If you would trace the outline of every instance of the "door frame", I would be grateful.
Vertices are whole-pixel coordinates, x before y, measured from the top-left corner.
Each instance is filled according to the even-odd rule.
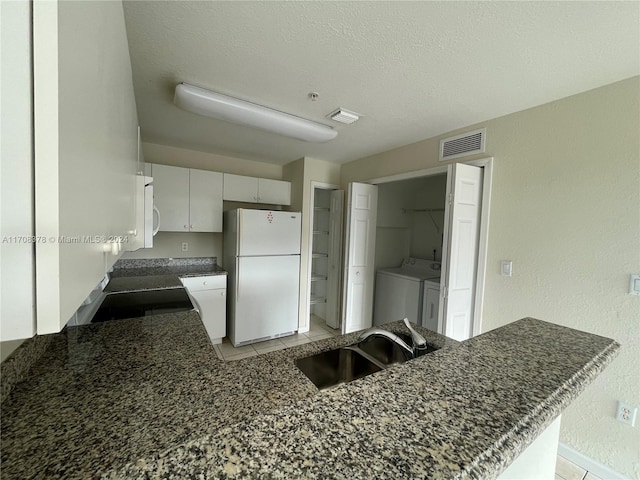
[[[483,168],[483,187],[479,237],[478,238],[478,256],[476,278],[472,332],[474,337],[482,332],[482,313],[484,302],[484,297],[487,267],[488,243],[490,212],[490,206],[494,157],[485,157],[479,159],[457,162],[448,162],[447,164],[434,167],[360,181],[359,183],[380,184],[442,174],[447,174],[448,165],[452,163],[462,163]],[[449,220],[445,219],[445,226]]]
[[[315,212],[315,189],[332,190],[341,190],[341,187],[338,185],[311,180],[310,212],[311,213],[308,230],[309,246],[309,251],[307,265],[307,270],[308,274],[306,279],[307,287],[305,298],[305,303],[309,306],[311,298],[311,277],[313,257],[313,231]],[[309,322],[310,322],[311,311],[310,308],[308,312]],[[341,234],[344,240],[344,227]],[[344,248],[344,241],[342,241],[341,250]],[[340,260],[340,265],[342,263],[344,256]],[[344,223],[344,215],[343,217],[343,225]],[[340,285],[340,289],[344,286]],[[345,208],[343,204],[343,209]]]

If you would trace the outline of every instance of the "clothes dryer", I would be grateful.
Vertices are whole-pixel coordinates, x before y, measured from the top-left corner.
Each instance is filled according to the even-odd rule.
[[[440,282],[440,263],[433,261],[412,257],[406,257],[400,267],[385,268],[377,271],[374,304],[374,316],[373,321],[374,325],[380,325],[392,321],[408,318],[411,323],[422,324],[422,317],[424,286],[424,281]]]

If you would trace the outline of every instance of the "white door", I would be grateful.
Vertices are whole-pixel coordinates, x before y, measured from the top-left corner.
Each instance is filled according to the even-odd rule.
[[[326,323],[332,328],[339,328],[340,320],[339,312],[340,310],[340,272],[342,245],[342,217],[344,198],[344,190],[333,190],[331,193],[331,200],[329,218],[329,228],[328,251],[326,312],[325,319]]]
[[[472,337],[475,284],[477,264],[482,191],[483,168],[457,163],[448,166],[447,201],[444,218],[448,219],[448,228],[445,227],[443,251],[444,266],[442,292],[441,313],[440,317],[444,324],[437,330],[447,336],[460,341]]]
[[[222,198],[223,180],[223,174],[216,172],[190,169],[190,231],[195,232],[222,232],[222,214],[223,202]]]
[[[345,283],[342,313],[342,333],[348,333],[372,326],[372,319],[374,284],[374,266],[378,188],[374,185],[355,183],[350,183],[348,193],[345,271]]]
[[[261,210],[238,209],[238,256],[286,255],[295,255],[300,254],[301,228],[301,214],[297,212],[292,212]]]

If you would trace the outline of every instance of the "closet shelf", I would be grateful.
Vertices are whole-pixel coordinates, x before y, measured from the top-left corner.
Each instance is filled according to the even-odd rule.
[[[319,304],[326,303],[326,298],[322,297],[311,297],[310,299],[310,303],[311,305],[315,304]]]
[[[421,213],[440,212],[444,212],[445,210],[444,208],[426,209],[411,209],[401,208],[402,212],[406,214],[407,213]]]
[[[330,210],[330,208],[326,207],[314,207],[314,210],[317,211],[324,211],[329,212]]]
[[[324,253],[312,253],[312,258],[327,258],[328,256],[328,254]]]
[[[313,275],[311,276],[311,280],[312,282],[316,281],[320,281],[327,280],[327,276],[323,275]]]
[[[329,233],[329,231],[317,230],[312,232],[314,233],[312,234],[319,235],[328,235]]]

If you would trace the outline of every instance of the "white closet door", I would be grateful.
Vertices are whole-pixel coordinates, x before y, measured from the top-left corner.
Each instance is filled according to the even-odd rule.
[[[342,245],[342,224],[344,196],[344,190],[335,190],[331,192],[331,203],[330,207],[328,253],[327,279],[326,324],[333,328],[339,328],[340,320],[339,314],[340,308],[340,272]]]
[[[348,197],[345,272],[345,284],[342,314],[342,333],[348,333],[372,326],[372,319],[374,284],[374,267],[378,188],[374,185],[354,183],[350,183]]]
[[[481,207],[483,168],[462,164],[450,164],[448,170],[447,197],[449,201],[446,206],[445,218],[449,219],[448,227],[445,231],[443,259],[447,259],[443,278],[445,282],[441,290],[443,311],[441,317],[444,321],[443,332],[447,336],[460,341],[470,338],[472,334],[476,271],[477,267],[478,245]]]

